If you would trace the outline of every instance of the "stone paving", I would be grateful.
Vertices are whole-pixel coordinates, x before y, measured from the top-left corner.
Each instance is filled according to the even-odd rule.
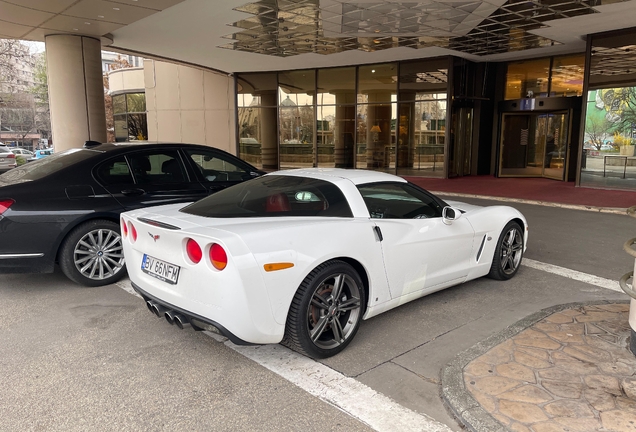
[[[530,432],[636,431],[636,358],[628,349],[630,329],[628,322],[629,304],[585,305],[575,309],[568,309],[550,315],[468,363],[464,369],[464,381],[466,388],[483,409],[511,431]]]

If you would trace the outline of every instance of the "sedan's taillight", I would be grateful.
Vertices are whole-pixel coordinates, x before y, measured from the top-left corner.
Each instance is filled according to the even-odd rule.
[[[122,235],[124,238],[127,237],[128,233],[128,228],[126,222],[122,219],[121,225],[122,227]]]
[[[209,256],[212,264],[217,270],[223,270],[227,265],[228,260],[227,255],[223,247],[215,243],[210,248]]]
[[[7,199],[3,200],[0,200],[0,215],[1,215],[7,210],[8,210],[11,205],[14,204],[15,201],[11,199]]]
[[[202,251],[200,245],[196,241],[192,239],[188,239],[186,246],[186,252],[190,260],[195,264],[199,263],[202,257]]]
[[[13,159],[11,158],[15,159],[16,157],[16,155],[12,153],[9,154],[5,157],[8,159]]]

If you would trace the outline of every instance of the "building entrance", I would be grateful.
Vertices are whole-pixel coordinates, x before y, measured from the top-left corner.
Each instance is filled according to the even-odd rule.
[[[502,131],[500,140],[499,177],[542,177],[560,180],[566,180],[570,130],[569,111],[556,111],[552,112],[530,113],[507,113],[502,116]]]

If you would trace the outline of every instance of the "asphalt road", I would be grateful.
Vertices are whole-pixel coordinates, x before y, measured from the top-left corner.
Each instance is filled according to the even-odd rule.
[[[281,431],[314,430],[369,430],[368,426],[339,409],[314,396],[206,334],[179,330],[150,314],[141,300],[115,285],[95,289],[75,286],[58,272],[52,275],[1,275],[0,280],[0,383],[0,431],[219,430]],[[602,299],[627,299],[624,294],[524,266],[512,281],[502,282],[482,278],[420,299],[364,322],[352,344],[342,354],[324,361],[325,365],[372,388],[417,413],[426,414],[458,431],[460,427],[442,404],[439,394],[440,369],[460,352],[533,312],[556,304]],[[621,250],[625,240],[636,235],[636,220],[625,216],[529,205],[514,205],[526,215],[531,230],[527,258],[615,280],[633,267],[633,259]],[[465,199],[476,204],[498,204]]]

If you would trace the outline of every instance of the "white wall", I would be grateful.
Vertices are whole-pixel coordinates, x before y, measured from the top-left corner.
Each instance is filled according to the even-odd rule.
[[[230,76],[201,69],[151,60],[144,60],[144,75],[148,123],[148,136],[150,141],[177,142],[210,145],[236,154],[236,137],[234,79]]]

